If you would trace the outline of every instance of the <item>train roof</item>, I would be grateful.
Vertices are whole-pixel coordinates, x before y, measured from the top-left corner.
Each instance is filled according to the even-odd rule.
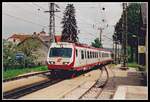
[[[96,48],[92,46],[90,46],[86,44],[78,43],[73,43],[77,46],[87,48],[98,50],[110,52],[112,52],[112,51],[102,48]]]
[[[93,49],[98,50],[110,52],[113,52],[107,49],[101,48],[97,48],[90,46],[86,44],[80,43],[67,42],[56,42],[59,44],[65,44],[69,45],[72,44],[76,46],[81,47]]]

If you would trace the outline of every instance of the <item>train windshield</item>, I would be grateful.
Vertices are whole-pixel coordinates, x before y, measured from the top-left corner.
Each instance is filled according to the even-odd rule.
[[[72,54],[72,49],[70,48],[51,48],[50,51],[49,57],[59,57],[70,58]]]

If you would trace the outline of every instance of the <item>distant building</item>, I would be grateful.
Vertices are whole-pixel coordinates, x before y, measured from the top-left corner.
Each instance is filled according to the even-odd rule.
[[[42,31],[38,33],[36,32],[35,31],[32,35],[18,34],[14,34],[7,39],[7,40],[12,42],[16,44],[17,44],[18,47],[25,45],[34,41],[36,43],[41,45],[40,48],[38,48],[34,53],[36,54],[37,53],[41,55],[42,56],[38,56],[38,60],[37,58],[36,63],[41,64],[45,64],[45,63],[47,56],[48,51],[50,46],[50,39],[51,39],[49,35],[47,34],[46,33],[43,29]],[[61,40],[61,36],[57,36],[59,35],[55,36],[55,40],[56,42],[60,42]]]
[[[50,46],[50,39],[51,39],[49,35],[45,33],[47,32],[44,31],[42,31],[39,33],[34,32],[33,35],[34,36],[36,36],[40,39],[46,44],[49,46]]]
[[[27,38],[32,36],[31,35],[27,35],[19,34],[12,34],[14,35],[10,36],[7,40],[12,42],[16,44],[20,43],[21,42]]]
[[[45,63],[46,61],[47,55],[49,48],[49,47],[46,43],[45,45],[45,41],[44,43],[38,36],[31,36],[29,37],[23,41],[18,44],[17,46],[20,47],[25,46],[33,42],[35,43],[33,44],[36,44],[40,46],[41,47],[37,47],[36,50],[35,49],[32,53],[36,55],[37,56],[38,56],[36,60],[33,62],[36,64],[43,65],[47,64]]]

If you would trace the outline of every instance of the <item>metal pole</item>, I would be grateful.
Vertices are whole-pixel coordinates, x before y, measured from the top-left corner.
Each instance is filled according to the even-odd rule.
[[[127,57],[127,3],[123,3],[123,22],[122,27],[123,25],[122,29],[123,27],[122,41],[122,51],[123,49],[122,53],[123,51],[123,56],[122,61],[123,59],[122,69],[127,69],[127,61],[128,63],[127,59],[128,55]]]
[[[114,44],[114,39],[113,41],[113,60],[115,60],[115,55]],[[114,61],[113,62],[114,64]]]
[[[127,20],[127,3],[125,3],[126,5],[126,13],[125,11],[126,15],[125,13],[126,16],[125,17],[126,29],[125,28],[126,34],[125,32],[126,36],[126,43],[125,41],[126,45],[126,68],[128,65],[128,48],[127,50],[128,42],[127,33],[128,33]]]
[[[59,6],[55,4],[54,3],[50,3],[49,6],[49,11],[44,11],[47,12],[50,14],[49,23],[49,34],[51,38],[51,42],[54,42],[55,41],[54,37],[55,33],[55,12],[61,12],[57,10],[55,11],[54,7],[56,7],[53,5],[56,5],[57,8],[59,8]]]
[[[117,42],[115,40],[115,64],[118,64],[116,63],[117,61]]]

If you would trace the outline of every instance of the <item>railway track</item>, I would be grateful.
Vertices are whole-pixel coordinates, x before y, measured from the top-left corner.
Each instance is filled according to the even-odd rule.
[[[8,92],[4,92],[3,94],[3,98],[6,99],[16,99],[25,95],[36,91],[49,86],[59,82],[63,80],[64,79],[51,79],[44,81],[37,83],[36,83],[32,85],[27,86],[22,88],[17,88],[19,89],[12,90]]]
[[[5,92],[3,92],[3,98],[6,99],[15,99],[19,98],[23,96],[39,90],[47,87],[54,84],[59,82],[65,79],[66,78],[54,78],[56,77],[52,78],[42,81],[31,84],[25,86],[19,87],[9,91]],[[45,74],[49,73],[49,71],[46,71],[42,72],[31,74],[21,76],[9,79],[3,80],[3,82],[6,82],[20,79],[34,76],[36,75]]]
[[[101,72],[101,73],[98,80],[94,81],[90,81],[90,80],[86,82],[85,82],[71,90],[71,91],[64,95],[63,95],[62,99],[82,99],[80,100],[85,99],[92,99],[90,98],[94,99],[97,99],[103,90],[108,81],[109,77],[109,75],[108,71],[105,66],[101,69],[100,68]]]
[[[102,73],[100,77],[95,83],[94,85],[93,83],[93,86],[89,88],[86,92],[79,97],[79,99],[85,99],[89,97],[90,98],[92,98],[97,99],[99,95],[100,95],[103,90],[103,89],[107,83],[109,79],[109,74],[107,69],[104,65],[102,69],[101,68],[102,72]],[[107,79],[103,78],[103,75],[104,71],[106,72],[106,76],[105,75],[104,77],[106,77],[106,78]]]
[[[40,82],[32,84],[33,85],[24,86],[26,87],[19,88],[6,92],[3,93],[3,98],[6,99],[16,99],[26,95],[34,92],[47,87],[54,84],[59,82],[65,79],[62,79],[58,78],[60,79],[54,78],[56,79],[49,79],[45,81]],[[93,97],[96,98],[100,95],[100,92],[101,94],[103,88],[106,84],[109,78],[108,72],[106,68],[105,67],[101,69],[101,73],[102,72],[100,76],[100,79],[94,82],[94,84],[92,83],[93,85],[83,93],[82,94],[80,93],[78,94],[81,94],[80,97],[77,98],[80,99],[85,99],[87,96],[87,94],[91,93],[95,88],[100,89],[102,89],[95,94],[97,95]],[[104,72],[106,72],[106,76],[103,76],[107,78],[104,80],[100,80],[103,78],[101,78]],[[26,76],[24,77],[27,77],[28,75]],[[31,76],[33,75],[29,75],[30,76]],[[46,73],[45,71],[44,73]],[[40,74],[42,74],[41,72]],[[37,73],[36,75],[38,75]],[[81,84],[80,86],[82,86]]]
[[[19,76],[7,79],[4,79],[3,82],[6,82],[20,79],[25,78],[31,77],[36,75],[45,74],[49,73],[49,71],[42,71],[44,72],[39,72],[31,74],[23,75],[24,76]]]

